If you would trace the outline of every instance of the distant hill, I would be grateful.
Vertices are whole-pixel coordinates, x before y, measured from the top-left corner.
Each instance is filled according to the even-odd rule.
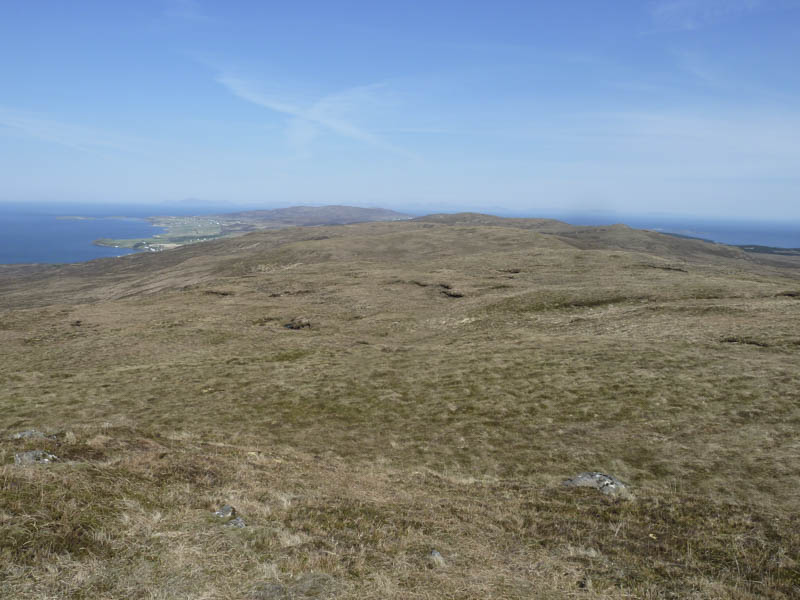
[[[244,211],[224,214],[218,216],[227,219],[239,219],[250,221],[266,222],[300,226],[329,225],[349,224],[363,222],[408,220],[412,216],[383,208],[367,208],[339,205],[329,205],[325,206],[297,206],[277,209]]]
[[[412,263],[433,258],[441,261],[474,259],[486,252],[509,251],[498,239],[505,239],[523,249],[537,248],[628,253],[669,265],[690,263],[716,269],[792,275],[800,270],[797,257],[749,253],[733,246],[677,237],[621,225],[599,226],[577,226],[551,219],[506,218],[476,213],[438,214],[392,221],[385,220],[355,224],[351,228],[315,226],[312,230],[297,224],[318,225],[320,220],[339,218],[337,225],[345,224],[348,217],[402,215],[388,210],[331,206],[327,207],[303,207],[235,213],[222,217],[201,217],[210,221],[220,220],[222,232],[202,243],[177,244],[167,252],[146,252],[115,259],[107,259],[67,265],[0,265],[0,308],[49,304],[56,297],[65,302],[119,298],[174,289],[215,279],[235,265],[236,273],[250,272],[274,261],[273,253],[279,252],[282,264],[313,262],[338,263],[369,261],[389,264],[408,261]],[[168,241],[170,233],[157,241]]]

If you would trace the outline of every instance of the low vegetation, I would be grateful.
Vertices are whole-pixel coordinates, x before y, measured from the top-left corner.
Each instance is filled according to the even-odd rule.
[[[797,449],[800,330],[800,262],[626,228],[575,228],[557,222],[454,215],[399,222],[263,231],[165,252],[61,266],[0,270],[0,436],[0,598],[204,598],[208,599],[349,598],[673,598],[788,599],[800,596],[800,459]],[[608,497],[593,489],[562,487],[563,480],[585,471],[609,473],[628,484],[633,498]],[[59,457],[50,464],[14,465],[14,456],[38,448]],[[232,527],[213,513],[224,504],[232,505],[246,526]],[[11,437],[32,428],[50,437]]]

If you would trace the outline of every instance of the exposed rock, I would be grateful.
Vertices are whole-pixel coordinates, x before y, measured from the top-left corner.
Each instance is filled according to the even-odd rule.
[[[15,454],[15,464],[19,465],[34,464],[46,464],[58,461],[58,457],[43,450],[32,450]]]
[[[336,580],[327,574],[319,573],[306,573],[299,576],[295,581],[285,585],[272,582],[262,584],[256,588],[251,596],[252,600],[330,600],[335,596],[337,587]]]
[[[242,528],[246,527],[245,521],[240,517],[236,517],[225,523],[226,528],[227,527]]]
[[[46,433],[34,429],[30,429],[32,430],[27,430],[16,433],[11,436],[11,439],[48,439],[53,440],[57,436],[53,435],[44,434]]]
[[[226,527],[242,528],[246,527],[246,523],[241,517],[237,516],[237,510],[232,506],[226,504],[213,513],[214,515],[224,522]]]
[[[217,517],[229,519],[236,517],[236,512],[235,508],[230,505],[224,505],[214,513]]]
[[[446,566],[446,562],[440,552],[434,549],[428,556],[428,562],[432,568],[442,568]]]
[[[301,317],[296,317],[284,325],[287,329],[299,330],[305,328],[310,328],[311,326],[309,319]]]
[[[632,498],[632,495],[627,485],[612,476],[597,472],[584,472],[563,482],[563,486],[574,487],[591,487],[600,490],[602,493],[623,498]]]

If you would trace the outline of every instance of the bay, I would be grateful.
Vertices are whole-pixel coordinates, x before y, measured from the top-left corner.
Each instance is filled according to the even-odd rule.
[[[93,206],[88,212],[85,207],[73,206],[59,206],[56,215],[46,207],[34,206],[0,205],[0,264],[36,263],[66,263],[81,262],[99,258],[121,256],[135,251],[127,249],[94,246],[93,241],[100,238],[147,238],[165,230],[153,226],[141,217],[131,217],[124,214],[124,207],[113,207],[113,214]],[[113,218],[115,215],[125,215],[124,218]],[[78,219],[63,217],[83,217]]]

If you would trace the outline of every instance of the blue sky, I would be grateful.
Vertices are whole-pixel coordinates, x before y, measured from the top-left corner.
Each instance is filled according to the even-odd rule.
[[[0,202],[162,203],[192,198],[215,203],[270,206],[343,203],[417,210],[473,210],[549,214],[599,212],[800,220],[800,0],[537,1],[331,1],[302,3],[194,0],[138,0],[134,2],[5,0],[0,21]]]

